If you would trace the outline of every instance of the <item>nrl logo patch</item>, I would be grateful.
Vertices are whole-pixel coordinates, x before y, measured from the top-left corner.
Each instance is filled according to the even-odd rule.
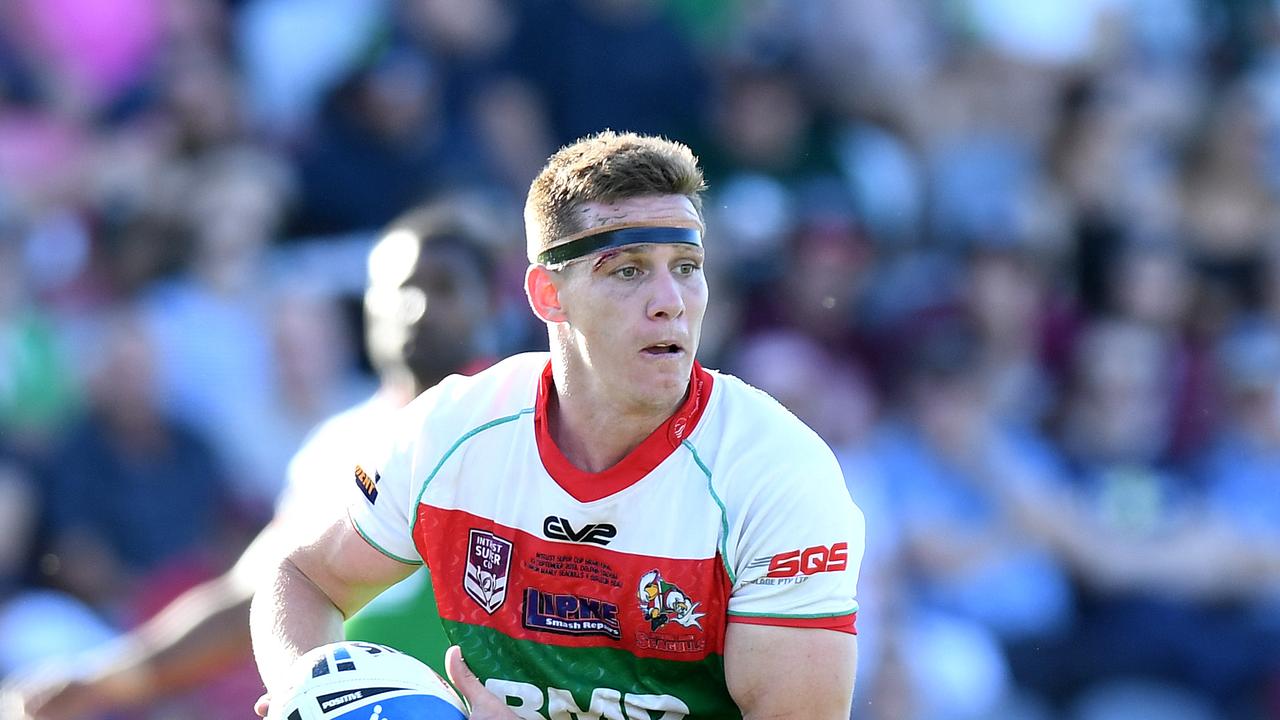
[[[360,465],[356,465],[354,472],[356,483],[362,494],[368,499],[371,504],[375,503],[378,496],[378,491],[377,484],[380,479],[380,474],[376,470],[372,479],[365,470]]]
[[[492,615],[506,600],[507,582],[511,564],[512,546],[510,541],[486,531],[470,529],[467,556],[467,563],[464,579],[464,591],[483,609]]]

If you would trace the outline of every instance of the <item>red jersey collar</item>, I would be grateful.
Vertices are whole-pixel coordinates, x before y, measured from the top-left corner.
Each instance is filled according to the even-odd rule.
[[[705,410],[712,390],[713,378],[695,361],[691,370],[690,388],[682,405],[637,447],[612,467],[597,473],[587,472],[572,464],[556,444],[551,436],[547,419],[547,402],[555,390],[550,361],[545,368],[539,384],[535,406],[534,425],[537,447],[542,463],[555,482],[579,502],[594,502],[629,487],[647,475],[672,454],[693,431]]]

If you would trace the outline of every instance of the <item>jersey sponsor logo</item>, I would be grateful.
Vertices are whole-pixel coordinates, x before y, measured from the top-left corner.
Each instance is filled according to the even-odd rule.
[[[359,465],[355,465],[354,475],[357,486],[371,504],[375,503],[378,496],[378,491],[377,484],[380,480],[380,474],[376,470],[372,479],[365,470]]]
[[[575,529],[568,520],[562,517],[552,515],[545,517],[543,525],[543,532],[546,537],[555,540],[562,540],[571,542],[592,543],[607,546],[617,533],[616,526],[608,523],[586,524],[580,529]]]
[[[706,641],[704,637],[692,633],[675,635],[640,632],[635,633],[635,643],[638,648],[645,649],[652,649],[669,653],[702,653],[706,647]]]
[[[620,639],[621,633],[617,605],[606,601],[579,595],[551,593],[534,588],[526,588],[524,594],[523,624],[526,629],[570,635],[601,635],[615,640]]]
[[[668,623],[673,622],[684,627],[702,630],[699,620],[706,613],[696,612],[701,603],[693,600],[679,587],[663,579],[659,571],[655,569],[644,574],[640,579],[637,595],[640,608],[649,622],[651,630],[656,631]]]
[[[624,693],[612,688],[595,688],[591,690],[588,707],[584,709],[579,706],[574,694],[568,690],[552,687],[543,689],[533,684],[497,678],[485,680],[485,687],[506,702],[510,710],[522,719],[537,720],[581,720],[587,718],[599,720],[681,720],[689,715],[690,710],[687,704],[677,697],[669,695]]]
[[[802,578],[825,572],[836,572],[846,570],[848,562],[848,542],[839,542],[830,546],[816,545],[807,548],[780,553],[772,556],[757,558],[748,563],[748,567],[753,569],[767,566],[768,570],[763,579],[776,580]]]
[[[466,592],[482,609],[491,614],[497,610],[506,599],[507,583],[511,565],[513,542],[486,531],[472,528],[469,533],[467,561],[463,584]]]

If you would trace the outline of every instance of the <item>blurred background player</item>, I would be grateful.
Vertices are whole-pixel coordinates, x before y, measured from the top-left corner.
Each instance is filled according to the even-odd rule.
[[[145,705],[163,696],[197,686],[249,657],[248,610],[255,578],[283,526],[330,516],[346,506],[354,450],[373,439],[398,408],[451,373],[471,373],[486,366],[492,356],[492,258],[487,254],[495,241],[493,226],[461,204],[441,202],[419,206],[391,223],[369,253],[368,284],[364,299],[367,351],[380,383],[374,396],[320,424],[294,456],[276,515],[227,573],[187,591],[143,626],[75,662],[54,666],[15,684],[6,693],[3,718],[58,720],[97,716],[117,708]],[[438,624],[422,620],[436,613],[429,579],[425,568],[349,621],[348,637],[389,643],[426,661],[443,674],[443,654],[448,645]],[[406,612],[413,615],[414,623],[402,622]]]

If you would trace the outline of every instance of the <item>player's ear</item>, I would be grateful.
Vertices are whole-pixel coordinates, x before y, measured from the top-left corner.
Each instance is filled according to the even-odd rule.
[[[526,295],[532,310],[537,317],[545,322],[552,323],[567,322],[567,317],[561,304],[560,291],[556,284],[554,273],[543,265],[531,264],[526,272],[525,283]]]

